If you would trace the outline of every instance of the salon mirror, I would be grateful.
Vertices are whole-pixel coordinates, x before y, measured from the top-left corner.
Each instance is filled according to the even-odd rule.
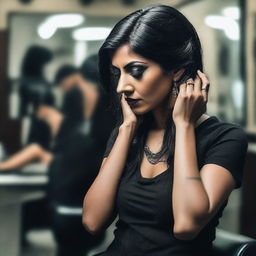
[[[9,115],[11,119],[20,119],[23,115],[20,110],[21,106],[21,101],[19,93],[19,87],[22,79],[26,78],[26,74],[35,76],[41,73],[41,78],[52,84],[54,83],[54,76],[59,67],[65,64],[71,64],[78,67],[84,61],[87,56],[97,52],[103,41],[106,37],[115,23],[121,18],[119,17],[114,17],[93,16],[76,13],[11,13],[9,16],[9,37],[8,68],[9,90],[9,104],[10,102]]]

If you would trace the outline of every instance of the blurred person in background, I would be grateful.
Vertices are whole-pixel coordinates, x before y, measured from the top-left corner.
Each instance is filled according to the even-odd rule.
[[[72,96],[68,90],[75,86],[74,77],[80,71],[71,65],[64,65],[60,67],[55,76],[55,82],[62,91],[64,91],[64,105],[61,111],[54,106],[54,96],[50,87],[45,86],[41,84],[26,87],[26,101],[28,105],[30,105],[31,110],[29,115],[32,120],[32,127],[27,145],[15,154],[2,160],[0,163],[0,171],[7,171],[18,170],[22,167],[33,162],[44,164],[47,170],[54,156],[54,153],[56,140],[61,140],[62,138],[59,134],[60,129],[62,132],[65,125],[65,137],[72,128],[72,127],[83,119],[83,98],[79,95]],[[48,198],[47,197],[40,200],[34,201],[23,204],[22,213],[22,233],[21,240],[22,246],[28,246],[28,243],[26,239],[26,233],[33,228],[44,227],[49,226]],[[67,120],[69,115],[72,115],[72,123],[62,120]],[[75,102],[78,107],[74,108],[74,102]]]
[[[74,109],[73,114],[77,115],[76,120],[79,120],[79,115],[83,114],[80,122],[74,122],[74,115],[70,115],[66,121],[67,129],[70,125],[74,126],[67,136],[64,128],[59,134],[62,138],[59,145],[56,144],[55,155],[49,169],[49,194],[51,210],[52,224],[55,239],[58,246],[57,256],[78,256],[86,255],[86,252],[103,241],[106,232],[101,232],[96,236],[92,236],[89,232],[85,230],[82,224],[82,204],[84,195],[95,178],[100,165],[100,160],[104,151],[107,139],[114,126],[113,118],[111,114],[107,109],[107,99],[103,90],[99,85],[98,62],[97,55],[92,55],[85,60],[80,69],[80,74],[75,75],[76,86],[69,89],[70,95],[69,99]],[[79,111],[79,102],[83,102],[83,112]],[[79,94],[82,100],[76,100]]]
[[[29,103],[33,112],[30,113],[30,117],[33,121],[29,139],[29,142],[19,151],[13,155],[7,157],[0,161],[0,172],[5,172],[19,169],[27,164],[35,162],[41,162],[46,169],[52,159],[51,147],[51,143],[57,132],[59,126],[61,122],[62,116],[55,108],[54,103],[54,96],[51,89],[42,85],[38,85],[35,87],[27,87],[26,90],[27,95],[26,96],[27,103]],[[44,198],[39,200],[27,202],[22,205],[22,225],[21,242],[22,246],[27,246],[26,234],[28,230],[37,227],[44,227],[49,225],[49,218],[46,218],[47,206],[47,199]]]
[[[215,238],[215,230],[232,190],[241,186],[243,170],[248,143],[247,135],[239,125],[224,122],[215,117],[206,114],[206,106],[208,97],[209,81],[203,71],[201,43],[193,26],[184,15],[172,7],[158,4],[139,9],[125,17],[116,24],[99,50],[99,65],[102,84],[110,92],[118,110],[119,120],[108,141],[99,172],[84,198],[83,222],[88,231],[95,235],[109,226],[118,215],[114,239],[105,252],[96,255],[105,256],[133,255],[148,256],[165,256],[169,255],[184,256],[212,255],[212,242]]]
[[[37,160],[47,165],[51,160],[52,156],[50,152],[51,143],[52,139],[56,136],[59,127],[62,120],[62,116],[59,112],[54,105],[54,96],[50,88],[42,86],[38,86],[34,88],[27,89],[27,93],[26,98],[29,103],[33,109],[33,113],[31,112],[30,116],[33,121],[32,124],[32,128],[29,137],[29,141],[25,147],[13,155],[8,157],[0,162],[0,171],[6,171],[16,169],[21,167],[36,160]]]
[[[79,96],[72,100],[70,100],[72,92],[68,91],[74,86],[76,86],[76,78],[79,71],[78,69],[71,65],[62,65],[56,73],[55,78],[55,82],[63,93],[64,97],[62,109],[58,110],[55,106],[54,102],[55,102],[51,87],[47,87],[41,84],[37,84],[37,86],[30,86],[26,87],[26,103],[31,106],[30,116],[33,121],[27,144],[24,148],[12,156],[8,157],[0,162],[0,171],[6,171],[15,169],[21,167],[34,161],[40,162],[49,165],[53,157],[54,143],[61,127],[63,123],[64,116],[70,116],[71,114],[73,120],[78,119],[77,123],[83,119],[83,105],[82,98]],[[77,105],[77,109],[74,109],[74,101]]]
[[[21,74],[20,74],[18,91],[20,96],[19,114],[22,119],[22,124],[23,144],[29,144],[35,142],[43,146],[48,146],[44,143],[49,141],[49,130],[46,123],[42,120],[33,115],[35,113],[34,104],[35,100],[41,100],[33,97],[42,96],[44,91],[50,91],[52,88],[52,84],[45,77],[45,68],[48,63],[53,59],[53,54],[51,50],[45,47],[38,45],[31,45],[27,50],[24,55],[21,66]],[[42,92],[39,93],[40,89]]]
[[[27,93],[30,92],[38,86],[42,87],[42,86],[50,88],[51,84],[47,81],[44,75],[44,69],[47,64],[51,61],[53,57],[53,53],[49,49],[42,46],[34,45],[29,47],[24,56],[22,62],[21,67],[20,84],[19,91],[21,100],[20,113],[21,116],[27,115],[31,112],[30,101],[30,95]]]
[[[103,241],[105,233],[104,231],[96,237],[85,230],[82,224],[82,204],[84,195],[96,176],[99,168],[101,158],[109,135],[114,126],[114,119],[107,107],[107,98],[104,91],[99,85],[98,62],[96,54],[86,59],[79,70],[76,69],[69,65],[65,65],[57,72],[55,81],[64,93],[64,99],[61,113],[56,109],[45,105],[41,105],[36,108],[36,116],[46,122],[50,127],[52,136],[50,150],[42,147],[38,144],[34,143],[28,146],[10,158],[0,163],[0,170],[8,170],[20,167],[34,160],[38,160],[48,165],[49,184],[47,193],[50,207],[50,225],[52,228],[57,245],[57,255],[83,255],[89,250]],[[34,212],[34,216],[38,216],[38,213]]]
[[[30,106],[31,109],[29,117],[33,120],[28,142],[23,148],[12,156],[8,156],[0,162],[0,171],[5,171],[20,170],[21,167],[34,162],[44,164],[47,170],[54,156],[55,144],[60,144],[61,146],[60,140],[62,139],[63,130],[65,130],[64,137],[71,131],[75,124],[79,123],[83,118],[84,114],[83,113],[84,109],[81,95],[74,95],[73,91],[68,91],[74,86],[76,86],[74,79],[79,71],[78,69],[71,65],[64,65],[60,67],[55,76],[55,82],[64,94],[63,106],[61,111],[54,106],[54,96],[50,87],[47,87],[41,84],[37,84],[37,86],[30,86],[26,87],[26,101]],[[31,229],[37,227],[44,227],[49,226],[48,202],[48,198],[43,198],[45,199],[30,202],[23,204],[22,215],[22,236],[21,238],[22,246],[27,246],[26,233]],[[72,119],[68,117],[72,115]]]

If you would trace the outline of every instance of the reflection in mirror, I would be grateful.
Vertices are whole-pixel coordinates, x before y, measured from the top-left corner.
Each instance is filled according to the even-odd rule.
[[[241,40],[240,36],[241,32],[241,13],[239,1],[235,0],[219,1],[221,0],[214,1],[206,0],[204,1],[199,1],[187,5],[181,10],[195,26],[199,34],[202,43],[205,69],[206,73],[209,77],[211,84],[209,94],[208,105],[207,110],[210,115],[216,115],[223,120],[245,125],[245,85],[244,80],[241,75],[242,66],[241,55]],[[193,15],[195,10],[198,15]]]
[[[89,55],[97,52],[100,46],[112,27],[119,18],[89,16],[80,14],[28,14],[14,13],[9,16],[9,23],[10,33],[9,37],[8,72],[8,76],[10,83],[10,118],[21,118],[20,109],[22,105],[19,92],[20,88],[20,84],[23,77],[22,70],[28,50],[32,46],[38,46],[46,48],[53,54],[52,58],[40,65],[38,56],[34,56],[35,60],[32,66],[37,65],[41,66],[40,74],[41,78],[49,83],[53,84],[54,75],[59,67],[63,64],[72,64],[78,67],[84,60]]]
[[[77,14],[22,14],[16,13],[9,16],[9,66],[8,70],[9,86],[10,117],[14,119],[20,119],[22,124],[22,149],[13,155],[7,155],[0,163],[0,171],[13,171],[20,177],[26,173],[24,188],[31,176],[44,178],[36,183],[30,191],[31,195],[39,190],[45,194],[22,203],[22,226],[21,239],[23,247],[27,245],[37,237],[33,233],[34,228],[46,227],[52,231],[48,245],[56,244],[57,255],[81,255],[93,248],[97,248],[104,240],[106,236],[105,231],[93,237],[82,225],[81,219],[83,198],[99,169],[101,159],[107,140],[114,125],[114,119],[106,109],[107,99],[100,86],[99,80],[97,52],[103,41],[119,18],[88,16]],[[16,240],[19,240],[17,228]]]

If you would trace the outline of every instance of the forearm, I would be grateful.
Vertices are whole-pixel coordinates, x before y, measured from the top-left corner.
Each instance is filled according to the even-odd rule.
[[[193,125],[181,125],[176,127],[176,139],[175,143],[174,166],[173,191],[172,192],[174,223],[176,228],[180,226],[189,226],[196,225],[209,210],[209,199],[201,179],[198,167],[197,161],[196,148],[195,131]]]
[[[124,168],[128,153],[129,146],[133,136],[134,132],[134,127],[133,125],[124,127],[123,126],[119,128],[119,133],[114,144],[112,149],[108,157],[103,165],[100,170],[98,175],[90,188],[87,193],[84,199],[84,205],[83,222],[87,228],[93,232],[99,230],[109,218],[113,211],[115,203],[116,192],[122,172]]]
[[[43,156],[43,149],[37,144],[30,144],[23,149],[4,161],[0,163],[0,170],[4,171],[5,170],[9,170],[22,167],[23,166],[26,164],[30,163],[32,161],[37,159],[41,159]]]

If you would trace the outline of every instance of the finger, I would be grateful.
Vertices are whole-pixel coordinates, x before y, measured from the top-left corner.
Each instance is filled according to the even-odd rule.
[[[183,83],[179,85],[179,95],[185,96],[186,94],[186,83]]]
[[[129,106],[126,100],[125,99],[124,93],[121,93],[121,103],[123,110],[128,107],[126,106],[128,105]]]
[[[210,85],[211,84],[206,84],[205,86],[203,83],[201,91],[204,98],[204,102],[205,100],[207,103],[208,99],[208,93]]]
[[[127,108],[127,107],[130,108],[130,107],[127,101],[126,101],[124,93],[122,93],[122,97],[121,100],[124,107]]]
[[[194,80],[191,78],[189,78],[186,82],[186,91],[187,95],[192,95],[194,90]]]
[[[199,70],[197,72],[202,81],[201,91],[204,98],[204,101],[207,102],[208,100],[208,93],[210,85],[209,81],[205,74]]]
[[[202,81],[198,75],[197,75],[195,79],[194,91],[199,95],[202,93],[201,89],[202,85]]]
[[[133,112],[130,106],[126,100],[125,97],[124,93],[122,93],[122,99],[121,97],[122,104],[122,108],[124,113],[133,113]]]
[[[209,84],[209,81],[207,77],[204,73],[199,70],[198,69],[197,73],[200,78],[201,78],[203,86],[204,85]]]
[[[122,92],[120,95],[120,101],[123,106],[124,100],[124,96]]]

